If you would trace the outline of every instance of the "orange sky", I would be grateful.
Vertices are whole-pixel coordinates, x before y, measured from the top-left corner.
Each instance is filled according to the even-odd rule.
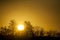
[[[33,26],[37,26],[37,25],[42,27],[46,30],[52,30],[50,29],[55,30],[55,29],[58,30],[60,29],[59,24],[59,19],[58,21],[59,18],[57,10],[58,12],[58,7],[57,3],[58,5],[57,1],[48,0],[50,1],[46,0],[48,1],[38,1],[40,0],[36,1],[30,1],[32,0],[28,1],[26,0],[24,1],[1,1],[0,5],[1,5],[0,9],[1,8],[0,16],[1,14],[0,18],[0,22],[1,20],[0,24],[6,26],[4,25],[8,25],[8,24],[11,19],[15,19],[19,25],[20,24],[23,23],[25,21],[30,21],[31,22]]]

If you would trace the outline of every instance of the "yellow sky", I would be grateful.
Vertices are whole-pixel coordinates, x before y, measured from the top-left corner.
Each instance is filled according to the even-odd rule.
[[[30,1],[24,0],[26,1],[2,1],[1,4],[1,8],[0,6],[1,10],[0,14],[1,16],[0,15],[1,25],[5,25],[3,26],[7,25],[8,25],[8,24],[11,19],[15,19],[17,22],[18,23],[20,24],[24,22],[25,21],[30,21],[31,22],[33,26],[37,26],[37,25],[42,27],[46,30],[51,29],[56,30],[54,29],[59,30],[60,29],[59,25],[58,21],[59,23],[58,18],[59,20],[57,12],[58,8],[57,10],[58,5],[57,7],[57,2],[55,1],[50,0],[52,1]]]

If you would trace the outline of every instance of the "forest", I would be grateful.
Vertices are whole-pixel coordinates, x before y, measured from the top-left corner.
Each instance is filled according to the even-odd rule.
[[[35,26],[37,27],[35,29],[32,24],[28,21],[24,21],[25,30],[23,31],[16,31],[16,25],[17,25],[15,21],[13,20],[11,20],[8,27],[6,26],[4,26],[0,27],[0,40],[36,40],[45,39],[49,39],[54,40],[60,37],[60,33],[55,31],[51,31],[51,30],[47,32],[45,32],[43,28],[40,28],[39,30],[39,26]]]

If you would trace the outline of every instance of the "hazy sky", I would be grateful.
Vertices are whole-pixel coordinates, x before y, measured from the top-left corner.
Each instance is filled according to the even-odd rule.
[[[8,25],[8,24],[11,19],[15,19],[18,24],[20,24],[24,22],[25,21],[30,21],[31,22],[33,26],[37,26],[37,25],[44,28],[46,30],[50,29],[55,30],[55,29],[58,30],[60,29],[59,25],[59,21],[58,10],[58,1],[56,0],[45,0],[39,1],[40,0],[35,1],[37,0],[33,1],[35,0],[31,1],[33,0],[28,1],[30,0],[26,1],[28,0],[25,0],[21,1],[0,1],[0,11],[1,9],[0,16],[0,22],[1,20],[0,24],[6,26],[4,25]]]

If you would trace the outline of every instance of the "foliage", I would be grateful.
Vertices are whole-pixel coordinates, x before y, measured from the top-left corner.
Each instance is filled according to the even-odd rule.
[[[28,38],[30,37],[30,38],[34,38],[34,37],[44,37],[45,34],[46,33],[46,37],[60,37],[60,33],[57,33],[56,31],[52,31],[50,30],[50,31],[44,33],[44,29],[43,28],[39,28],[39,26],[36,26],[36,29],[35,30],[33,30],[35,28],[32,25],[29,21],[24,21],[25,31],[26,32],[25,38],[27,37]],[[0,38],[1,36],[8,36],[8,37],[12,37],[13,38],[16,27],[16,22],[14,20],[11,20],[9,24],[9,26],[3,26],[0,28],[1,30],[0,30]],[[35,30],[37,30],[35,31]],[[17,38],[17,37],[16,37]],[[20,38],[20,37],[19,38]]]
[[[25,21],[24,24],[26,28],[26,33],[28,37],[32,37],[34,35],[33,32],[32,28],[33,30],[33,28],[30,22],[29,21]]]

